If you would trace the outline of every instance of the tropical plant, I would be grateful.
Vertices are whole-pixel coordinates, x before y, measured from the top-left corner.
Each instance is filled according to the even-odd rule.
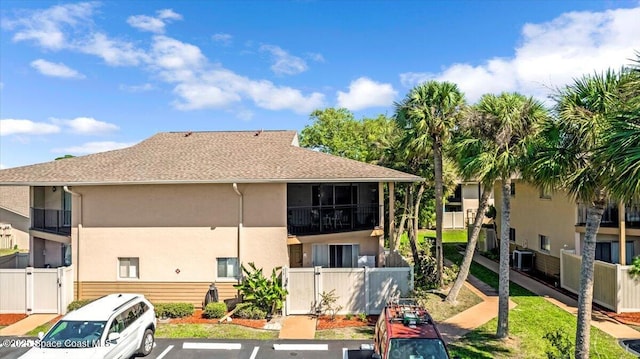
[[[233,286],[241,293],[243,301],[251,303],[258,308],[272,315],[281,308],[288,292],[282,285],[280,267],[273,268],[270,278],[266,278],[263,274],[263,268],[258,269],[253,262],[248,262],[249,270],[243,264],[241,268],[244,274],[242,282]]]
[[[340,298],[335,294],[335,289],[330,290],[332,291],[327,292],[323,291],[320,295],[321,300],[318,306],[319,311],[325,314],[325,316],[328,312],[330,316],[330,320],[335,320],[336,315],[342,308],[342,306],[337,304],[337,300]]]
[[[464,95],[455,84],[448,82],[429,81],[418,85],[411,90],[402,101],[396,104],[396,113],[395,118],[399,126],[404,132],[404,140],[405,148],[413,154],[412,158],[420,163],[426,162],[424,158],[429,155],[433,156],[434,184],[435,190],[436,230],[436,254],[438,283],[442,284],[443,266],[442,233],[443,203],[443,147],[449,137],[450,130],[455,127],[465,104]],[[415,221],[413,232],[417,232],[419,207],[423,186],[419,186],[416,197],[417,201],[414,207]]]
[[[496,179],[501,179],[501,215],[499,292],[497,338],[504,338],[508,337],[509,267],[509,242],[511,185],[512,177],[518,174],[522,167],[528,145],[535,138],[539,131],[539,124],[548,116],[548,112],[540,102],[532,98],[516,93],[503,93],[499,95],[488,94],[483,95],[477,104],[466,114],[461,133],[462,139],[456,139],[457,156],[461,172],[467,176],[471,176],[480,180],[484,188],[481,200],[482,207],[478,210],[461,269],[461,276],[456,284],[458,288],[466,278],[472,258],[493,183]]]
[[[559,90],[555,96],[556,104],[556,117],[545,122],[541,138],[530,149],[530,165],[525,168],[523,172],[527,178],[544,190],[563,189],[576,201],[587,207],[587,217],[584,238],[581,248],[582,261],[578,303],[578,317],[576,331],[575,358],[589,358],[590,321],[592,309],[596,237],[605,208],[609,199],[608,184],[616,163],[599,154],[606,142],[612,120],[619,114],[621,90],[628,78],[622,74],[610,70],[604,73],[584,76],[573,83]]]
[[[637,257],[634,257],[631,264],[630,263],[629,275],[633,278],[637,280],[640,279],[640,256],[635,256]]]
[[[572,359],[572,353],[573,344],[568,335],[564,330],[558,329],[557,331],[551,332],[546,333],[543,338],[547,340],[551,348],[546,350],[546,354],[548,359]]]

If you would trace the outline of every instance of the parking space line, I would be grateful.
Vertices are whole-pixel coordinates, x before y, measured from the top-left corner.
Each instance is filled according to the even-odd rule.
[[[167,353],[173,349],[174,345],[170,345],[156,358],[158,359],[162,359]]]
[[[258,346],[254,347],[254,348],[250,357],[250,359],[255,359],[257,354],[259,350],[259,347]]]
[[[183,345],[183,349],[209,349],[232,350],[237,350],[241,349],[241,343],[196,343],[184,342]]]
[[[328,344],[273,344],[273,350],[291,350],[296,351],[294,350],[303,351],[328,351]]]

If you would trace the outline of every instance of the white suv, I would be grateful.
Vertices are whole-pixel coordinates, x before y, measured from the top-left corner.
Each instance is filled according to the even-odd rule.
[[[66,359],[79,358],[109,358],[129,358],[135,354],[146,356],[151,352],[154,346],[154,334],[156,326],[156,318],[153,305],[142,294],[112,294],[100,298],[66,315],[45,334],[41,333],[35,347],[19,358],[62,358]]]

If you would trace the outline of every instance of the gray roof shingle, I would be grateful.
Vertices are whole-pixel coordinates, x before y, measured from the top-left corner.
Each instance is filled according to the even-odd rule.
[[[233,132],[173,132],[159,133],[133,146],[127,148],[26,166],[0,170],[0,184],[57,185],[148,183],[219,183],[300,182],[323,181],[329,182],[348,181],[384,181],[407,182],[419,181],[421,177],[386,168],[298,147],[296,131],[237,131]]]
[[[19,214],[25,217],[29,217],[29,206],[30,198],[28,186],[0,186],[0,208]]]

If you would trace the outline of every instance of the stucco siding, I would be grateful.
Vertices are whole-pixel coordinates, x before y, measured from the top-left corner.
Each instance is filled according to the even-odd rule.
[[[0,223],[9,224],[12,226],[10,235],[8,229],[4,234],[0,227],[0,235],[5,235],[4,240],[12,247],[17,244],[19,249],[29,249],[29,234],[30,220],[29,218],[13,212],[0,208]]]
[[[356,232],[341,233],[313,236],[302,236],[297,238],[303,244],[303,267],[313,267],[313,244],[359,244],[359,256],[378,256],[379,246],[379,236],[370,236],[371,231],[358,231]]]
[[[550,199],[541,199],[539,190],[535,187],[520,180],[514,180],[515,186],[515,195],[511,197],[511,227],[516,230],[516,245],[540,252],[559,258],[561,249],[574,249],[575,244],[576,204],[561,192],[554,192]],[[499,228],[501,220],[501,206],[502,200],[501,185],[499,181],[494,185],[495,200],[497,211],[497,217],[496,221]],[[551,247],[549,252],[542,251],[540,246],[539,235],[545,235],[549,239]],[[499,234],[501,229],[497,228]]]

